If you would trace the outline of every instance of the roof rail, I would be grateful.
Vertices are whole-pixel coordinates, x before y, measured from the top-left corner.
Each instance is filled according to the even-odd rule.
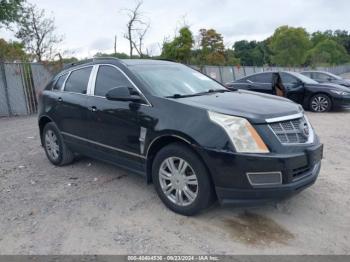
[[[96,60],[119,60],[117,61],[121,60],[119,58],[111,57],[97,57],[92,59],[95,61]]]
[[[65,65],[64,64],[64,69],[66,69],[74,66],[83,64],[96,61],[97,60],[119,60],[118,58],[110,57],[97,57],[95,58],[87,59],[71,63],[69,63]]]
[[[177,60],[162,58],[157,58],[153,60],[167,61],[169,62],[180,63],[176,61]]]

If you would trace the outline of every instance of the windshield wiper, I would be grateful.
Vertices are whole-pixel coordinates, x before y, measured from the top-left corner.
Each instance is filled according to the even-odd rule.
[[[190,94],[183,95],[179,94],[175,94],[170,96],[166,96],[166,98],[183,98],[188,97],[199,96],[204,95],[210,93],[216,93],[231,92],[231,90],[225,89],[210,89],[207,91],[201,92]]]
[[[227,92],[231,92],[231,90],[225,89],[210,89],[207,91],[202,93],[220,93]]]

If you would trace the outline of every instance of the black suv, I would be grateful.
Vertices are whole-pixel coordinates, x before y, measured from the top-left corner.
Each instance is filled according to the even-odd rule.
[[[174,211],[186,215],[191,215],[206,207],[217,199],[222,203],[244,204],[288,196],[313,184],[318,176],[322,154],[322,145],[299,105],[286,99],[247,91],[228,90],[222,85],[202,74],[184,65],[158,60],[121,60],[104,58],[92,60],[70,66],[55,76],[40,96],[39,117],[40,137],[48,158],[53,164],[61,166],[72,162],[75,152],[111,163],[144,176],[148,183],[152,182],[165,205]]]

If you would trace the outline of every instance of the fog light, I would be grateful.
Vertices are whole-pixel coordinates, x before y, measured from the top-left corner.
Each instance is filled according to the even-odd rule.
[[[281,185],[282,183],[282,173],[278,171],[279,172],[252,172],[246,173],[248,179],[250,184],[253,186],[268,186]]]

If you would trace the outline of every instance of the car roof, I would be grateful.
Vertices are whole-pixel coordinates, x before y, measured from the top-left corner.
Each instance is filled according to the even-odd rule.
[[[105,63],[117,65],[117,66],[121,64],[128,67],[130,66],[141,65],[169,65],[176,64],[176,62],[171,61],[167,60],[155,59],[120,59],[112,57],[100,57],[98,58],[93,58],[67,64],[64,67],[56,76],[57,77],[70,71],[77,69],[81,67],[98,64]]]
[[[306,70],[308,71],[303,71],[300,73],[321,73],[328,74],[330,73],[326,71],[314,70]]]
[[[256,75],[267,73],[298,73],[300,72],[291,71],[283,70],[277,71],[279,70],[273,70],[269,71],[257,72],[256,73],[245,76],[242,78],[250,77]]]
[[[143,65],[167,65],[176,64],[172,61],[165,60],[149,59],[121,59],[120,61],[126,65],[126,66]]]
[[[267,71],[259,72],[245,76],[235,80],[233,80],[233,82],[248,78],[256,75],[269,73],[293,73],[291,74],[296,73],[301,73],[299,72],[294,71],[280,70],[270,70],[272,71]]]

